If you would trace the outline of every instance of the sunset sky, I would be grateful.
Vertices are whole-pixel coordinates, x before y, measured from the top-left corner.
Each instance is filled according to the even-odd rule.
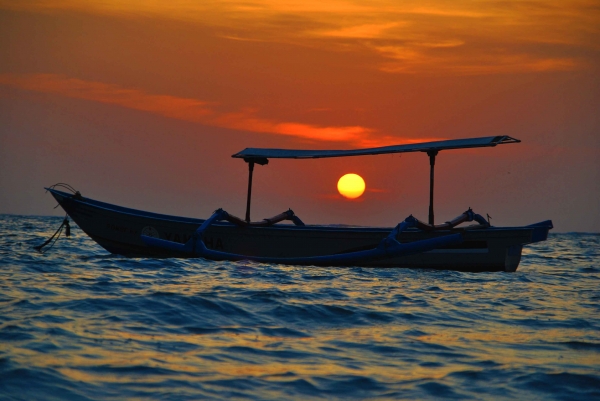
[[[494,225],[522,225],[552,218],[557,231],[600,231],[600,4],[596,1],[449,1],[171,0],[0,0],[0,213],[60,215],[52,199],[42,187],[66,181],[88,197],[144,210],[204,218],[220,207],[243,218],[245,207],[247,165],[229,156],[247,147],[350,149],[430,140],[505,135],[521,139],[522,143],[483,149],[440,152],[436,166],[436,222],[448,221],[470,207],[480,214],[490,214]],[[273,160],[255,169],[252,218],[258,220],[292,208],[304,222],[393,226],[410,214],[427,221],[429,164],[425,153],[316,160]],[[345,173],[357,173],[366,180],[366,193],[354,201],[338,194],[336,184]]]

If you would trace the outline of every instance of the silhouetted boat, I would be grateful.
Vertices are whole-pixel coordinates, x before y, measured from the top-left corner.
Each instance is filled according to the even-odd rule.
[[[553,226],[550,220],[522,227],[493,227],[481,216],[469,209],[454,220],[440,225],[434,225],[433,202],[433,184],[435,157],[439,151],[453,149],[496,146],[521,141],[507,136],[497,136],[432,142],[353,150],[320,150],[246,149],[234,155],[248,163],[249,175],[246,218],[242,220],[220,209],[206,220],[158,214],[118,206],[83,197],[79,192],[70,193],[58,190],[60,183],[48,189],[66,212],[86,234],[109,252],[132,257],[202,257],[212,260],[252,260],[257,262],[325,266],[403,267],[442,269],[465,271],[515,271],[519,264],[523,246],[547,239],[548,232]],[[394,228],[360,227],[324,225],[306,225],[290,210],[274,217],[257,222],[250,222],[250,203],[254,164],[266,165],[269,158],[293,158],[297,159],[339,157],[411,152],[428,153],[431,168],[429,222],[424,223],[411,216]],[[470,220],[477,224],[464,227],[457,226]],[[276,224],[288,219],[294,224]]]

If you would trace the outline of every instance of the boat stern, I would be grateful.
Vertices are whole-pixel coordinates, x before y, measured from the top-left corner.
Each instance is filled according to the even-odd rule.
[[[547,220],[542,222],[537,223],[527,226],[528,227],[533,228],[531,236],[531,241],[528,243],[534,243],[544,241],[548,239],[549,230],[553,228],[553,224],[551,220]]]
[[[549,230],[553,228],[553,224],[551,220],[548,220],[526,226],[525,228],[531,228],[531,232],[529,241],[509,246],[506,248],[505,263],[505,272],[515,272],[520,264],[522,249],[524,245],[540,242],[547,240],[549,232]]]

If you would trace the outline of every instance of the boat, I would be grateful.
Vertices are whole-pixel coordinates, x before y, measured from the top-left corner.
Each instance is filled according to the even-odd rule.
[[[66,184],[57,184],[46,188],[75,223],[90,237],[108,252],[129,257],[176,258],[203,258],[211,260],[246,260],[258,262],[310,266],[402,267],[453,270],[471,272],[498,271],[515,272],[519,264],[523,246],[545,240],[553,226],[550,220],[520,227],[495,227],[486,219],[469,208],[455,219],[441,224],[434,223],[434,167],[437,154],[446,150],[496,146],[521,142],[509,136],[493,136],[396,145],[374,148],[346,150],[309,150],[248,148],[231,156],[247,162],[249,174],[245,219],[240,218],[219,209],[207,219],[190,218],[153,213],[115,205],[88,198]],[[272,158],[305,159],[368,156],[407,152],[424,152],[429,156],[430,178],[429,218],[426,223],[412,216],[388,228],[333,225],[307,225],[290,210],[260,221],[250,221],[252,180],[255,165],[266,165]]]

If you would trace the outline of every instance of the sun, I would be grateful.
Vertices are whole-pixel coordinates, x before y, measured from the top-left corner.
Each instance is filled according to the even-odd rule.
[[[339,193],[345,197],[350,199],[354,199],[360,197],[364,192],[366,187],[365,182],[362,177],[356,174],[350,173],[351,174],[346,174],[339,179],[337,186]]]

